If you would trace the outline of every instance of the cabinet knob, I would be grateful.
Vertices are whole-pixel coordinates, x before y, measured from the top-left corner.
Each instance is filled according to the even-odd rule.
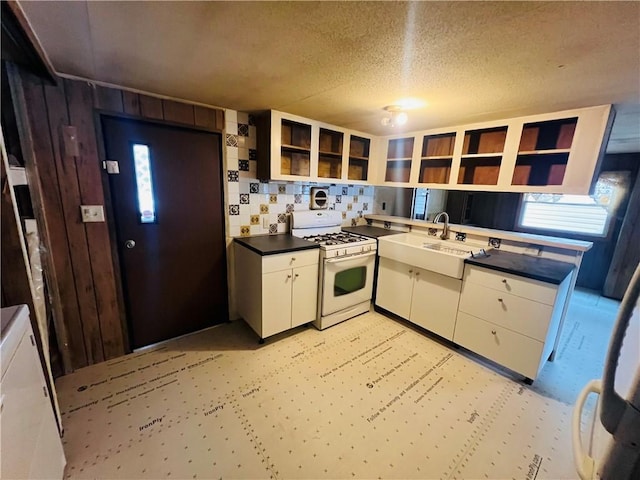
[[[495,335],[497,334],[496,330],[492,330],[491,332],[494,336]]]
[[[293,275],[289,274],[288,273],[287,278],[292,278],[292,276]]]
[[[418,273],[417,271],[415,275],[417,276],[421,275],[420,274],[419,270]]]
[[[291,260],[292,262],[296,260],[296,257],[292,257]]]
[[[507,284],[507,280],[506,279],[502,279],[502,283]]]
[[[413,270],[411,269],[407,272],[411,274],[412,272],[413,274]]]
[[[298,278],[299,276],[299,275],[297,272],[295,275],[295,278]]]
[[[496,299],[499,301],[497,302],[503,303],[503,299],[501,298]]]

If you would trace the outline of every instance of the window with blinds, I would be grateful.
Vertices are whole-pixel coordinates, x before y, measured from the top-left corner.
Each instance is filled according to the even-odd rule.
[[[594,196],[576,195],[529,193],[523,195],[519,226],[532,229],[583,234],[589,236],[607,236],[610,221],[617,207],[629,187],[629,172],[605,172],[599,178],[596,184]]]

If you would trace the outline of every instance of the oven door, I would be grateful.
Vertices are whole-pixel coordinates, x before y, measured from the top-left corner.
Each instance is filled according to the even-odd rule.
[[[324,259],[321,307],[321,315],[326,316],[366,301],[371,300],[372,294],[376,251],[365,253],[350,256]]]

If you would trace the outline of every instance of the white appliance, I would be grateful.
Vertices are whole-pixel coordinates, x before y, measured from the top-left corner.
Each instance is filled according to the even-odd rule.
[[[369,311],[373,288],[375,261],[377,243],[374,239],[342,231],[340,225],[342,221],[342,213],[334,210],[313,210],[292,213],[292,235],[314,242],[320,245],[318,314],[314,325],[321,330],[358,315]]]
[[[636,270],[620,306],[616,323],[610,341],[602,380],[592,380],[584,388],[578,397],[574,408],[572,426],[573,456],[578,475],[583,480],[601,479],[606,480],[628,480],[640,478],[640,283],[640,264]],[[584,445],[581,424],[585,402],[590,393],[599,394],[598,403],[588,432],[586,445]]]

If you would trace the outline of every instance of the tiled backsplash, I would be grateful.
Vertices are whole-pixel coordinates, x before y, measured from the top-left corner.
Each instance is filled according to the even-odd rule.
[[[226,174],[225,191],[225,208],[228,221],[227,235],[231,237],[287,232],[289,228],[288,213],[301,210],[309,210],[311,186],[329,186],[328,208],[341,211],[344,225],[365,224],[363,215],[373,212],[374,186],[272,181],[264,182],[256,179],[256,129],[250,116],[245,113],[226,110],[225,155]]]

